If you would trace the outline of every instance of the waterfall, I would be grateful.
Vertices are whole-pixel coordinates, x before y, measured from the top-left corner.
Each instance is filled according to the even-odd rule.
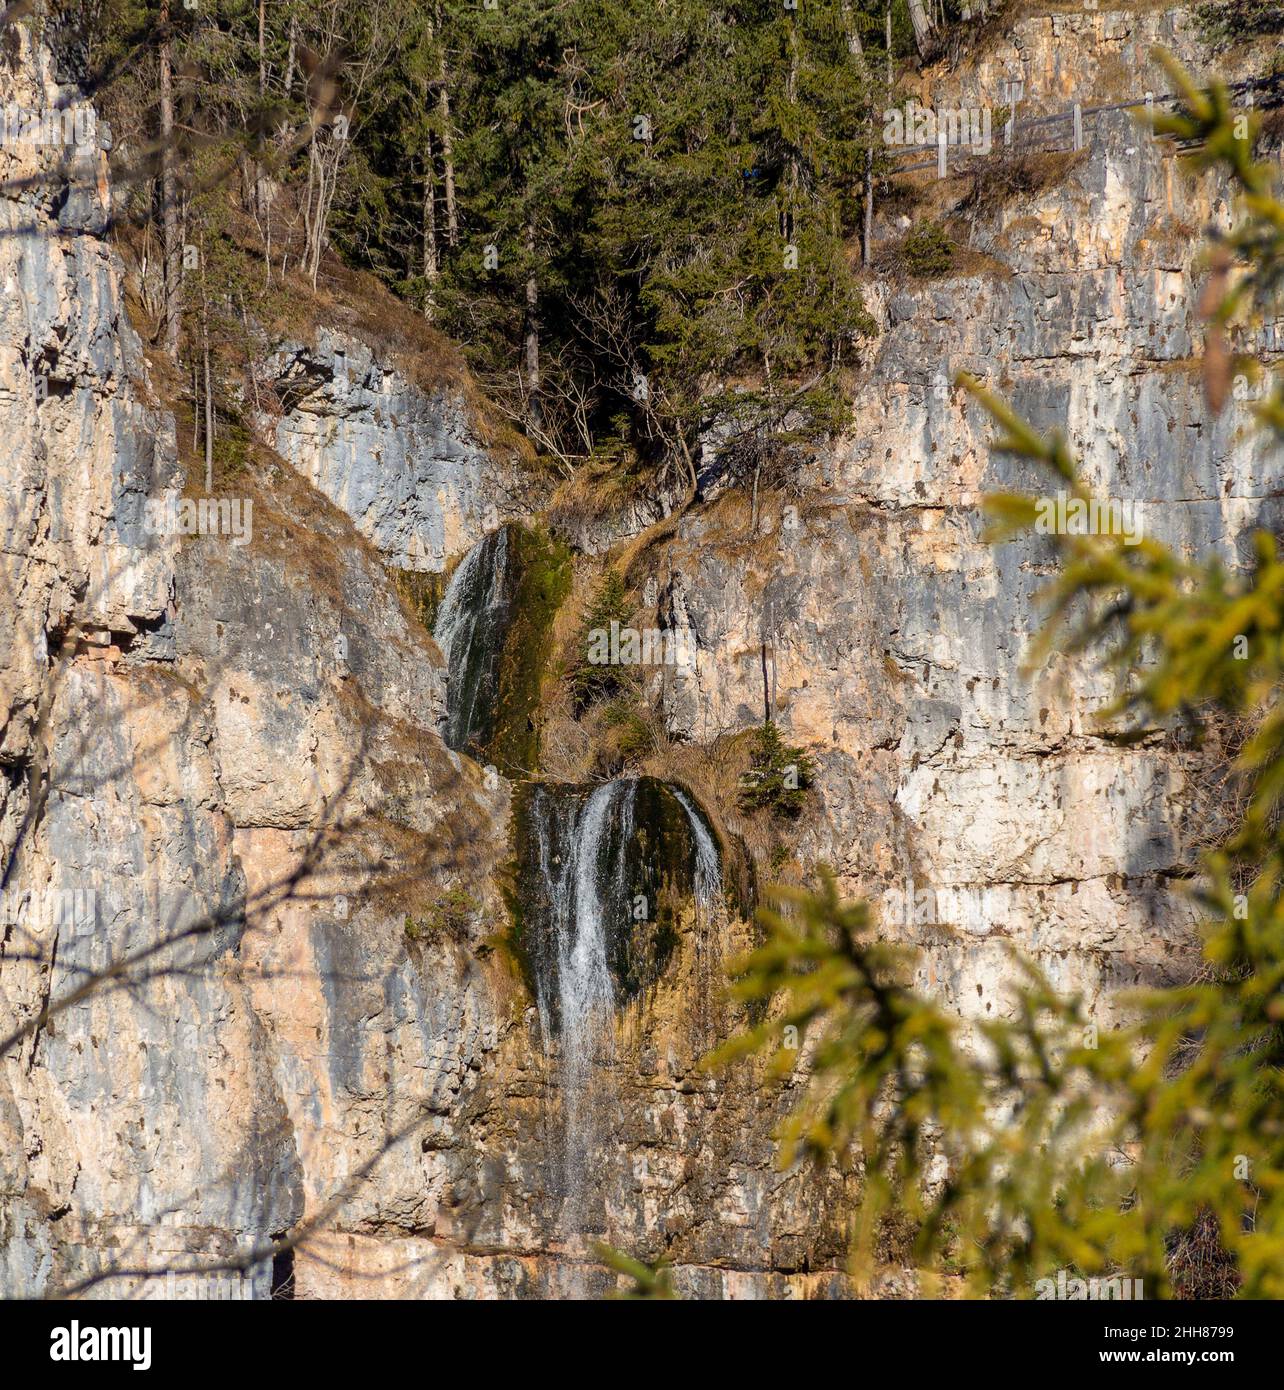
[[[625,783],[608,783],[596,789],[583,808],[576,836],[573,870],[575,887],[573,911],[566,916],[567,927],[558,943],[559,977],[558,981],[565,1136],[563,1158],[568,1214],[574,1226],[584,1221],[591,1153],[600,1138],[601,1109],[594,1105],[591,1090],[595,1063],[608,1066],[613,1060],[613,1022],[614,988],[608,965],[607,931],[628,887],[624,879],[624,854],[611,855],[612,845],[625,844],[632,834],[632,800]],[[612,825],[612,811],[622,805],[628,824]]]
[[[562,1231],[570,1235],[601,1228],[608,1185],[620,1167],[611,1154],[616,1007],[658,981],[679,938],[681,904],[694,900],[702,913],[721,899],[721,875],[716,842],[692,797],[652,778],[624,778],[590,788],[532,784],[521,816],[525,837],[520,853],[521,892],[528,955],[546,1054],[555,1064],[561,1099],[559,1129],[552,1137],[554,1171],[560,1178]]]
[[[722,898],[722,884],[720,862],[717,846],[703,817],[696,809],[683,789],[675,785],[669,788],[687,815],[695,845],[695,893],[697,904],[706,911],[715,911]]]
[[[627,891],[624,854],[611,854],[612,836],[616,845],[627,843],[632,837],[633,783],[614,782],[598,787],[586,802],[579,824],[574,864],[575,886],[573,928],[559,943],[559,1000],[564,1052],[583,1055],[596,1023],[609,1013],[613,1003],[613,989],[607,961],[606,914],[618,909]],[[612,825],[612,810],[618,806],[623,813],[618,824]]]
[[[443,739],[455,751],[485,744],[490,735],[493,718],[492,699],[498,684],[498,669],[511,607],[508,527],[500,527],[473,546],[456,568],[440,605],[434,627],[435,638],[445,657],[448,672],[447,713]]]
[[[539,785],[535,790],[531,810],[549,919],[538,977],[537,1000],[546,1047],[557,1036],[563,1123],[560,1145],[565,1224],[574,1231],[586,1221],[591,1156],[601,1140],[601,1108],[593,1104],[595,1072],[613,1062],[613,1020],[615,989],[609,963],[609,942],[614,916],[626,901],[627,875],[623,846],[633,837],[633,783],[614,782],[600,785],[587,796],[562,796]]]

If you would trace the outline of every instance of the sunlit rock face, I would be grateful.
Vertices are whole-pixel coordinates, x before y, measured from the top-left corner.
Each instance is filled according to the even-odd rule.
[[[254,530],[245,542],[149,529],[146,503],[193,491],[123,302],[122,273],[105,238],[107,190],[95,183],[72,198],[0,197],[0,229],[34,225],[41,235],[0,239],[0,470],[4,486],[0,829],[13,889],[79,905],[27,920],[40,959],[22,959],[16,923],[0,933],[0,1036],[24,1027],[78,972],[210,920],[139,990],[102,993],[33,1030],[0,1063],[0,1292],[127,1291],[112,1262],[165,1264],[250,1248],[348,1198],[295,1258],[296,1296],[482,1297],[595,1296],[614,1282],[588,1251],[595,1235],[643,1257],[669,1257],[682,1292],[720,1298],[839,1295],[853,1173],[775,1168],[772,1131],[798,1093],[749,1068],[711,1074],[698,1063],[744,1020],[722,993],[725,963],[753,940],[731,903],[702,909],[698,787],[664,791],[561,789],[537,830],[522,790],[443,741],[457,665],[398,597],[388,570],[442,573],[506,521],[535,515],[547,499],[482,442],[454,385],[424,386],[348,329],[277,349],[268,365],[283,412],[263,428],[281,461],[244,479]],[[1230,216],[1221,184],[1185,174],[1119,113],[1088,124],[1089,151],[1055,186],[977,218],[970,274],[869,298],[883,328],[853,395],[853,426],[810,470],[805,506],[764,505],[758,537],[716,503],[691,509],[655,548],[661,622],[690,636],[698,660],[661,686],[669,732],[700,740],[774,719],[817,760],[817,796],[796,851],[883,904],[883,931],[924,946],[921,984],[964,1014],[1002,1012],[1015,944],[1107,1019],[1116,985],[1171,978],[1185,966],[1191,910],[1174,887],[1212,823],[1201,756],[1164,731],[1127,750],[1103,738],[1093,719],[1113,692],[1084,662],[1022,670],[1053,556],[1044,542],[984,543],[981,494],[1048,486],[988,453],[989,423],[949,382],[963,368],[1002,390],[1042,427],[1065,426],[1095,487],[1136,503],[1143,530],[1190,553],[1236,552],[1243,529],[1274,518],[1277,464],[1241,437],[1246,401],[1212,419],[1198,389],[1195,232]],[[1026,20],[956,78],[935,74],[934,100],[983,105],[1018,66],[1029,106],[1116,100],[1159,84],[1144,55],[1157,39],[1198,60],[1182,18],[1086,14]],[[592,1190],[568,1210],[567,1124],[578,1101],[554,1015],[563,1010],[558,938],[544,934],[544,991],[519,930],[544,909],[528,880],[540,846],[618,876],[631,917],[571,981],[591,1006]],[[52,55],[18,25],[17,57],[0,65],[0,100],[35,106],[65,96]],[[667,913],[632,918],[640,826],[676,836]],[[559,531],[595,553],[672,511],[667,495]],[[33,171],[0,147],[0,178]],[[544,897],[569,888],[550,858]]]
[[[120,1295],[110,1269],[241,1251],[297,1223],[384,1142],[370,1104],[393,1126],[460,1089],[495,1026],[493,1009],[470,1008],[464,976],[478,971],[461,949],[435,973],[453,1004],[435,1006],[406,951],[396,871],[427,875],[421,840],[441,856],[437,874],[479,877],[478,904],[493,911],[487,873],[505,845],[506,795],[454,762],[434,734],[445,708],[440,653],[392,592],[383,564],[344,516],[282,466],[245,484],[239,536],[181,534],[156,523],[184,488],[170,416],[156,407],[142,347],[124,314],[121,269],[104,236],[108,195],[101,149],[84,154],[94,177],[69,198],[26,192],[0,199],[0,459],[5,485],[3,668],[5,917],[0,954],[0,1036],[19,1031],[92,971],[156,950],[146,982],[133,990],[103,989],[22,1035],[0,1062],[0,1293],[35,1295],[91,1282],[90,1291]],[[50,107],[71,96],[50,53],[21,25],[6,29],[0,103]],[[325,861],[304,887],[285,890],[324,824],[352,823],[343,868]],[[407,1073],[375,1056],[360,1028],[379,1016],[405,1030]],[[42,155],[0,148],[0,178],[38,174]],[[348,1018],[366,978],[386,1004]],[[419,1147],[408,1188],[431,1194]],[[350,884],[374,884],[367,902]]]
[[[287,342],[270,357],[266,369],[283,411],[269,429],[275,448],[314,486],[349,515],[363,533],[401,569],[436,572],[503,521],[532,511],[539,501],[540,489],[512,459],[498,460],[484,444],[461,388],[447,380],[430,389],[409,380],[394,356],[346,332],[321,329],[314,346]]]
[[[973,250],[992,259],[985,271],[903,288],[873,301],[883,326],[869,371],[855,390],[852,429],[814,468],[805,507],[769,509],[750,559],[737,567],[722,560],[744,531],[697,511],[683,521],[672,547],[667,616],[698,638],[697,676],[669,692],[669,725],[698,737],[763,716],[765,658],[777,721],[818,757],[824,812],[810,828],[808,850],[836,865],[849,889],[872,894],[884,905],[884,930],[925,946],[920,982],[967,1014],[1003,1011],[1011,944],[1034,956],[1060,988],[1080,990],[1107,1017],[1117,986],[1174,979],[1188,964],[1193,908],[1179,889],[1199,841],[1216,827],[1197,754],[1163,731],[1128,749],[1104,739],[1096,717],[1115,692],[1110,680],[1082,659],[1023,669],[1041,618],[1037,595],[1054,572],[1052,543],[1036,536],[994,547],[985,541],[980,499],[989,491],[1055,494],[1056,482],[989,452],[990,420],[953,382],[963,370],[1005,395],[1041,429],[1065,429],[1094,489],[1129,504],[1138,529],[1189,555],[1243,556],[1248,529],[1279,526],[1279,454],[1245,433],[1251,401],[1233,400],[1218,418],[1205,406],[1198,368],[1198,229],[1230,219],[1224,183],[1184,172],[1170,150],[1149,141],[1125,111],[1087,119],[1088,150],[1053,187],[1008,202],[975,223]],[[1173,14],[1060,16],[1027,20],[957,77],[935,72],[922,97],[949,107],[999,101],[1004,79],[1022,77],[1028,117],[1165,89],[1149,50],[1162,42],[1198,68],[1202,61],[1184,16]],[[1265,325],[1258,347],[1276,352],[1279,325]]]

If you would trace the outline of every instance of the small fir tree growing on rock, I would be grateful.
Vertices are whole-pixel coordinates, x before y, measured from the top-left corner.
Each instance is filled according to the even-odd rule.
[[[616,569],[608,569],[601,579],[586,609],[576,642],[569,675],[576,713],[581,714],[593,704],[618,696],[626,683],[626,675],[620,666],[593,660],[590,655],[602,647],[601,634],[609,634],[612,622],[625,626],[631,615],[623,579]]]
[[[752,736],[749,768],[742,778],[739,802],[741,811],[750,812],[765,809],[783,819],[796,819],[805,804],[807,793],[814,776],[814,763],[802,748],[785,744],[774,721],[767,720]]]

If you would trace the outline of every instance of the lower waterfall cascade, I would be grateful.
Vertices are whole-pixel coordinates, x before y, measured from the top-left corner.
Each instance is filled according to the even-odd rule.
[[[591,788],[533,783],[519,820],[526,829],[527,851],[520,875],[527,947],[546,1057],[554,1063],[561,1095],[558,1178],[567,1228],[578,1231],[601,1217],[591,1175],[602,1171],[611,1140],[602,1119],[611,1110],[607,1087],[614,1063],[615,1009],[659,977],[676,941],[675,925],[682,901],[694,903],[699,914],[713,913],[721,899],[721,871],[715,838],[689,793],[652,778],[620,778]]]

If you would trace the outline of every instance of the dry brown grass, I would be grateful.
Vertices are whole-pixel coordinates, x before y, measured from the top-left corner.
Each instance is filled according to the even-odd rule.
[[[997,145],[988,157],[975,161],[968,173],[972,187],[954,211],[971,222],[991,217],[1014,199],[1029,199],[1065,181],[1088,158],[1088,151],[1007,151]]]
[[[1277,150],[1284,139],[1284,105],[1263,113],[1258,134],[1259,157],[1263,157],[1268,151]]]
[[[1255,785],[1254,777],[1236,767],[1236,761],[1257,729],[1257,722],[1242,716],[1231,717],[1219,710],[1212,710],[1203,722],[1199,752],[1188,772],[1188,807],[1184,818],[1183,865],[1191,873],[1198,872],[1201,855],[1220,848],[1234,828],[1242,823]],[[1189,741],[1177,741],[1171,734],[1167,742],[1174,753],[1189,752]],[[1251,877],[1251,871],[1243,870],[1243,882],[1237,883],[1237,888],[1244,888]]]
[[[1168,1254],[1168,1267],[1175,1297],[1184,1300],[1225,1300],[1235,1297],[1239,1287],[1239,1279],[1235,1260],[1226,1250],[1221,1241],[1216,1219],[1210,1211],[1202,1209],[1193,1224],[1171,1243]]]
[[[556,612],[548,636],[548,656],[538,705],[540,724],[540,772],[555,781],[582,782],[602,777],[601,758],[603,731],[593,718],[576,719],[572,692],[565,674],[578,663],[577,645],[587,607],[610,562],[610,557],[574,556],[570,593]]]
[[[559,482],[550,500],[547,511],[547,525],[554,534],[573,535],[581,528],[607,526],[633,503],[654,500],[659,480],[621,459],[589,459]],[[678,488],[666,485],[673,499],[677,500]]]

